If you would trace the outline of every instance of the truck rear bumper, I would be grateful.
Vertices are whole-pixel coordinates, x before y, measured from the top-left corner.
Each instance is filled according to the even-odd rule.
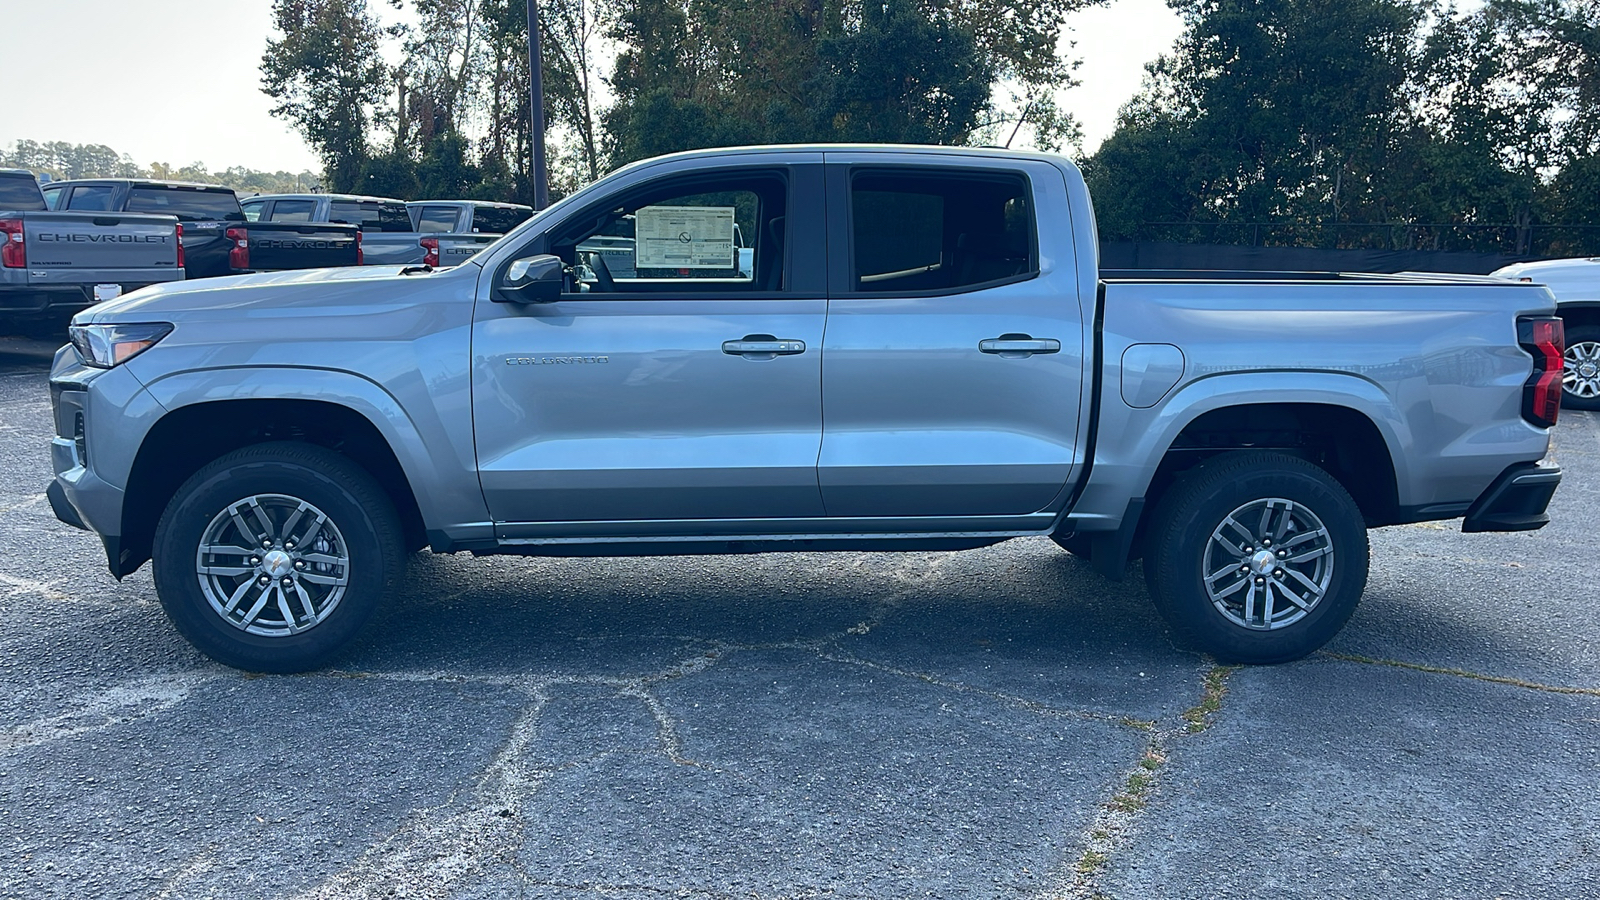
[[[1483,492],[1467,511],[1462,527],[1464,533],[1527,531],[1540,529],[1550,521],[1546,509],[1561,479],[1561,470],[1554,466],[1543,466],[1536,463],[1520,463],[1508,468]]]

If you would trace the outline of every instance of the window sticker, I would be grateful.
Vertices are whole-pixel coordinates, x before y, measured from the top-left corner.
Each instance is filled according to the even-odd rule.
[[[729,269],[736,267],[734,239],[735,207],[667,206],[650,206],[636,211],[636,268]]]

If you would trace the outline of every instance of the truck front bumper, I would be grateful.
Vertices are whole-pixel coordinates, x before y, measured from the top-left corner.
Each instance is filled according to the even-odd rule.
[[[1541,528],[1550,521],[1546,509],[1561,479],[1561,470],[1555,466],[1545,466],[1535,463],[1520,463],[1507,468],[1477,499],[1468,510],[1462,525],[1464,533],[1528,531]]]

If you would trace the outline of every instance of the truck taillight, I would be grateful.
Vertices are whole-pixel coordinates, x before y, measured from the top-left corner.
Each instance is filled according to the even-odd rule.
[[[356,242],[356,266],[364,265],[364,251],[362,247],[362,232],[358,230],[355,234]]]
[[[249,241],[248,229],[244,227],[227,227],[225,231],[225,236],[230,245],[229,254],[229,265],[231,269],[246,270],[250,268]]]
[[[26,266],[26,247],[22,219],[0,219],[0,239],[4,241],[0,248],[0,265],[12,268],[21,268]]]
[[[185,252],[183,238],[183,227],[181,223],[176,224],[175,238],[177,246],[176,251],[176,267],[180,269],[184,268],[186,264]]]
[[[1525,384],[1522,415],[1528,421],[1540,427],[1553,427],[1558,419],[1562,390],[1565,344],[1563,320],[1553,317],[1525,317],[1517,319],[1519,344],[1533,356],[1533,371]]]
[[[437,238],[431,237],[425,237],[420,239],[420,244],[424,251],[423,265],[428,266],[437,267],[440,261],[439,252],[439,242]]]

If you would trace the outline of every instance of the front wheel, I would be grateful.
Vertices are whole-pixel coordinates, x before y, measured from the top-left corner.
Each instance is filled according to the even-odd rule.
[[[1355,501],[1327,472],[1301,459],[1277,453],[1241,452],[1218,456],[1187,472],[1173,485],[1154,513],[1145,560],[1148,583],[1156,605],[1172,625],[1200,649],[1225,662],[1269,664],[1299,659],[1326,644],[1351,617],[1365,588],[1368,571],[1368,544],[1364,522]]]
[[[1567,348],[1564,355],[1563,390],[1562,404],[1567,408],[1585,410],[1600,410],[1600,326],[1590,325],[1581,325],[1566,329]]]
[[[157,593],[172,623],[196,648],[217,661],[243,670],[285,673],[318,668],[338,653],[369,619],[403,566],[401,525],[386,493],[364,470],[338,453],[307,444],[271,443],[236,450],[201,469],[178,489],[157,526],[152,556]]]

